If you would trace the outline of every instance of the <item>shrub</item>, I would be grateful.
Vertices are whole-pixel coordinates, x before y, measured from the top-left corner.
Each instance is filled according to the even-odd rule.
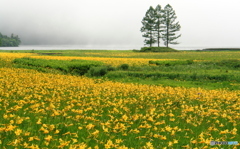
[[[171,48],[165,47],[144,47],[142,48],[141,48],[140,52],[179,52],[176,50]]]
[[[88,72],[88,71],[91,67],[104,65],[103,64],[103,63],[98,61],[80,60],[70,60],[72,61],[64,60],[49,60],[43,59],[25,58],[17,58],[12,62],[21,66],[27,66],[51,69],[53,69],[61,71],[65,73],[69,73],[79,75],[83,75]]]
[[[110,65],[108,65],[107,67],[106,65],[107,71],[115,71],[116,69],[116,68]]]
[[[240,66],[240,60],[233,59],[231,60],[223,60],[219,62],[215,63],[220,66],[225,66],[235,68],[239,68]]]
[[[108,70],[107,72],[107,67],[105,66],[101,66],[103,67],[91,67],[88,72],[88,75],[93,76],[91,77],[96,76],[105,76],[103,75],[107,74]]]
[[[236,59],[229,59],[227,60],[223,60],[215,62],[216,63],[210,62],[204,62],[204,64],[209,65],[214,64],[214,67],[219,66],[220,67],[231,68],[235,69],[240,68],[240,60]]]
[[[150,64],[155,64],[161,66],[168,66],[183,65],[190,65],[194,63],[193,60],[188,60],[184,61],[180,60],[176,61],[154,61],[150,60],[149,63]]]
[[[121,64],[120,67],[120,69],[124,70],[128,70],[129,69],[129,65],[127,64]]]

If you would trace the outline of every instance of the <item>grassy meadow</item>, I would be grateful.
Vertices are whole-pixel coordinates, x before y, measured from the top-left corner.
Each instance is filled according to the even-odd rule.
[[[100,50],[37,50],[5,51],[1,50],[0,55],[0,148],[7,149],[46,149],[50,148],[71,149],[180,149],[203,149],[232,148],[237,149],[239,145],[218,145],[210,146],[210,141],[240,141],[240,117],[239,113],[240,107],[240,51],[190,51],[155,53],[146,53],[134,51]]]

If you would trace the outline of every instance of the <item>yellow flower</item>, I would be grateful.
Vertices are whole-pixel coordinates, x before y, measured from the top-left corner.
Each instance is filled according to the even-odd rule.
[[[147,142],[146,145],[147,149],[154,149],[152,143],[151,142]]]
[[[123,142],[123,140],[121,139],[117,139],[114,141],[118,144]]]
[[[34,137],[29,137],[28,140],[29,142],[34,140]]]
[[[41,121],[41,119],[37,119],[39,120],[35,123],[38,124],[42,124]]]
[[[34,136],[34,140],[36,140],[40,141],[40,139],[36,136]]]
[[[231,134],[236,135],[237,135],[237,130],[238,129],[234,128],[233,129],[231,132]]]
[[[7,113],[6,115],[5,113],[3,116],[4,119],[7,119],[8,117]]]
[[[123,122],[124,121],[127,121],[128,119],[128,117],[124,114],[122,117]]]
[[[48,127],[51,132],[55,127],[54,125],[53,125],[49,125],[49,127]]]
[[[170,132],[172,129],[171,127],[167,126],[166,125],[165,130]]]
[[[56,134],[57,134],[61,131],[57,130],[53,133]]]
[[[109,139],[105,145],[104,145],[106,149],[112,148],[114,145],[112,141],[110,140]]]
[[[60,138],[59,140],[60,146],[59,144],[58,148],[62,148],[69,145],[70,141],[65,141]]]
[[[170,140],[168,143],[168,146],[172,146],[173,144],[172,140],[171,142]]]
[[[27,148],[34,149],[40,149],[38,145],[36,145],[33,144]]]
[[[174,139],[173,138],[173,143],[176,144],[178,143],[178,140]]]
[[[115,149],[130,149],[124,145],[122,146],[120,146]]]
[[[10,120],[10,123],[11,125],[14,124],[14,120]]]
[[[44,129],[43,132],[44,134],[48,134],[50,132],[46,129]]]
[[[5,129],[5,131],[11,131],[17,127],[17,126],[10,125],[6,127],[8,128]]]
[[[133,130],[129,130],[132,132],[136,134],[138,134],[140,132],[137,128]]]
[[[225,134],[229,133],[229,130],[227,129],[223,131],[220,131],[220,134]]]
[[[224,127],[224,125],[222,123],[218,126],[220,127]]]
[[[196,140],[192,140],[191,143],[196,144],[198,142]]]
[[[97,136],[99,134],[99,130],[97,130],[93,132],[92,135]]]
[[[94,125],[90,123],[91,124],[89,124],[85,127],[89,130],[95,127],[95,125]]]
[[[25,132],[24,136],[29,136],[30,134],[30,132]]]
[[[77,143],[79,141],[76,139],[72,138],[73,143]]]
[[[16,124],[21,124],[23,121],[23,119],[21,118],[19,118],[16,120]]]
[[[162,140],[167,140],[166,136],[162,136],[161,139]]]
[[[102,128],[104,132],[108,132],[108,128],[105,128],[104,124],[102,127]]]
[[[147,120],[151,122],[155,122],[154,121],[152,117],[148,117],[148,119]]]
[[[16,129],[15,132],[15,133],[18,137],[22,132],[22,130],[20,129]]]
[[[52,137],[53,136],[49,135],[43,139],[47,140],[46,141],[50,142],[52,138]]]
[[[175,135],[175,130],[172,130],[171,134],[172,136]]]
[[[49,144],[49,142],[48,141],[44,141],[44,143],[47,147]]]

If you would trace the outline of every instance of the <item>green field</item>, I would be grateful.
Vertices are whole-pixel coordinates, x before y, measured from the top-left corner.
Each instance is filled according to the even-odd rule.
[[[131,66],[131,64],[125,64],[130,66],[126,69],[122,69],[121,66],[107,66],[101,65],[100,68],[92,68],[91,70],[94,74],[91,75],[87,74],[87,70],[84,70],[86,73],[80,73],[93,77],[102,78],[114,81],[122,82],[146,84],[150,84],[175,87],[179,86],[186,87],[199,87],[207,89],[220,89],[239,90],[240,88],[239,81],[240,83],[240,52],[238,51],[200,51],[189,51],[171,52],[155,53],[151,52],[147,53],[128,50],[64,50],[24,50],[22,51],[10,51],[13,53],[17,52],[38,54],[40,56],[53,56],[60,57],[58,56],[69,57],[85,57],[108,58],[132,58],[155,59],[157,60],[149,61],[149,65],[137,66]],[[50,61],[43,62],[39,61],[37,65],[32,64],[31,68],[34,68],[46,72],[51,71],[45,67],[45,64]],[[20,58],[16,63],[15,67],[29,68],[30,66],[22,63]],[[55,68],[61,63],[67,63],[63,61],[51,60],[56,62]],[[165,62],[159,61],[158,64],[158,59],[171,59]],[[94,71],[101,71],[102,70],[104,75],[99,75]],[[63,72],[71,72],[65,70],[68,68],[58,68],[66,71]],[[193,63],[184,63],[188,61]],[[155,66],[150,65],[155,63]],[[90,67],[86,66],[90,69]]]

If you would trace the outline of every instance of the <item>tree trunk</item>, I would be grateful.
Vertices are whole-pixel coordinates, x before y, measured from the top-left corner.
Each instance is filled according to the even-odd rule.
[[[158,48],[160,45],[160,23],[158,25],[158,37],[157,35],[158,41]],[[160,20],[158,17],[158,22],[160,22]]]
[[[169,25],[167,25],[167,38],[166,43],[167,41],[166,45],[168,48],[169,40]]]

